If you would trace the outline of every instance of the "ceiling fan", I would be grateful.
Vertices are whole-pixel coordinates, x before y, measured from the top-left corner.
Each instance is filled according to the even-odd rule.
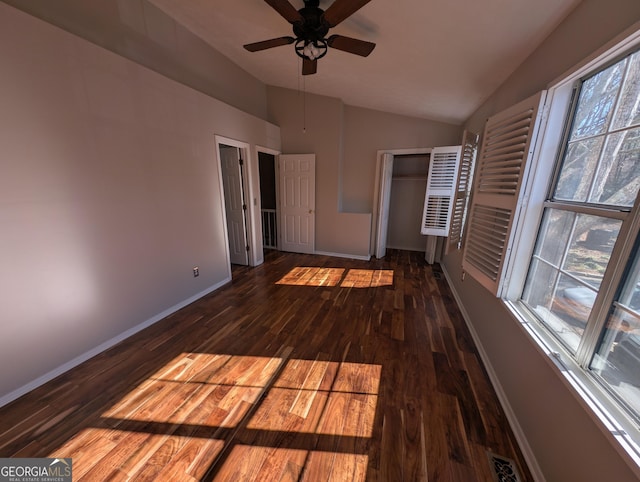
[[[319,0],[304,0],[305,6],[298,11],[288,0],[264,0],[292,25],[295,37],[286,36],[248,44],[243,46],[247,51],[254,52],[295,43],[295,53],[303,59],[302,70],[303,75],[315,74],[317,70],[317,60],[325,56],[329,47],[365,57],[369,55],[375,47],[375,43],[335,34],[327,37],[329,30],[343,21],[371,0],[336,0],[325,10],[319,8]]]

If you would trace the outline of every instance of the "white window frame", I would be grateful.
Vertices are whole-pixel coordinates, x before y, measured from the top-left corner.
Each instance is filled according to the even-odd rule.
[[[549,190],[561,150],[566,121],[572,98],[575,82],[618,58],[623,54],[640,46],[640,21],[584,61],[549,84],[541,121],[541,134],[531,159],[531,174],[526,184],[523,199],[524,208],[519,223],[520,235],[508,254],[511,267],[505,287],[501,294],[503,301],[514,317],[522,325],[545,355],[549,356],[576,396],[590,408],[590,413],[635,471],[640,475],[640,426],[615,400],[613,396],[594,378],[585,365],[585,349],[594,349],[601,328],[605,321],[605,315],[614,297],[614,289],[620,281],[621,274],[615,279],[604,279],[602,285],[607,291],[592,309],[602,322],[586,335],[589,339],[578,354],[571,354],[538,320],[519,299],[522,294]],[[626,224],[626,228],[620,232],[619,237],[637,235],[640,230],[640,215],[632,212],[629,216],[635,216],[634,221]],[[629,257],[631,243],[626,243],[627,249],[613,254],[609,263],[625,263]]]

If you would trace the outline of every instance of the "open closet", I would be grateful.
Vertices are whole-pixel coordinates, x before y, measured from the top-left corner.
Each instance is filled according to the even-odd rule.
[[[407,154],[394,156],[389,204],[389,215],[386,244],[387,248],[414,251],[424,251],[426,244],[427,236],[420,233],[422,223],[423,205],[427,183],[427,179],[429,163],[429,153],[422,154]]]
[[[373,254],[380,259],[385,256],[387,247],[391,248],[416,251],[425,251],[425,257],[430,264],[438,258],[444,244],[444,239],[448,236],[457,184],[461,155],[461,146],[449,146],[425,149],[384,152],[379,151],[374,210],[375,229],[372,234]]]

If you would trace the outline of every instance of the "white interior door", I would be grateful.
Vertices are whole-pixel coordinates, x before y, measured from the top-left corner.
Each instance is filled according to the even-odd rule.
[[[315,154],[288,154],[279,156],[280,177],[281,249],[285,251],[303,253],[315,253]]]
[[[376,258],[381,258],[385,256],[386,250],[387,235],[389,214],[391,189],[394,157],[392,153],[385,153],[382,157],[380,169],[380,182],[378,202],[378,221],[376,233],[376,249],[375,254]]]
[[[229,240],[230,260],[232,264],[248,265],[248,254],[246,236],[246,214],[243,192],[243,181],[242,177],[240,148],[220,144],[219,149],[222,172],[228,235]]]

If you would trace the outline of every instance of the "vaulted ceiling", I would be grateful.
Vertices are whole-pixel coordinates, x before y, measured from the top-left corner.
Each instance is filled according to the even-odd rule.
[[[346,20],[330,32],[377,43],[376,49],[366,58],[332,49],[319,62],[316,75],[300,76],[301,62],[290,45],[252,53],[243,48],[244,44],[292,34],[291,25],[263,0],[149,0],[155,5],[254,76],[267,84],[340,98],[347,104],[411,116],[460,124],[468,118],[482,103],[553,30],[581,0],[429,0],[372,0]],[[302,8],[303,0],[289,0],[296,9]],[[320,0],[320,7],[326,10],[333,0]]]

